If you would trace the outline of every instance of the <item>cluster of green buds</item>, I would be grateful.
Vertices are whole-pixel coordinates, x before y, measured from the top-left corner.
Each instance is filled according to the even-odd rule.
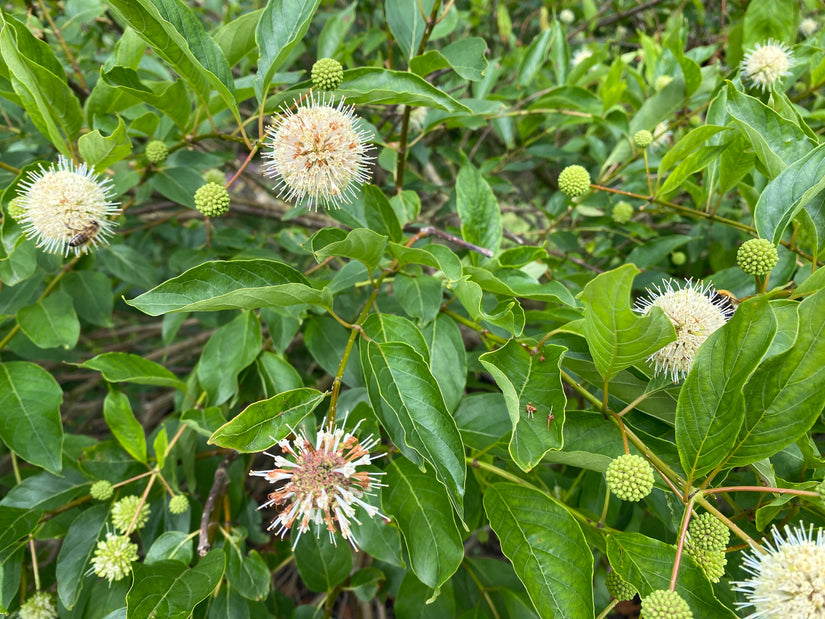
[[[608,489],[618,498],[625,501],[636,502],[648,496],[652,490],[654,482],[654,472],[647,460],[640,455],[624,454],[614,459],[608,466],[606,473],[606,481]]]

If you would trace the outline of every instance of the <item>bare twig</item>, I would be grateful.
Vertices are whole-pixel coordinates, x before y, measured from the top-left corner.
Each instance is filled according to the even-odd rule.
[[[209,525],[218,495],[221,493],[224,487],[229,480],[227,469],[231,463],[237,456],[237,452],[232,452],[227,455],[219,466],[215,473],[213,482],[208,495],[201,518],[199,533],[199,539],[197,548],[199,556],[204,557],[209,551],[211,547],[209,539]]]

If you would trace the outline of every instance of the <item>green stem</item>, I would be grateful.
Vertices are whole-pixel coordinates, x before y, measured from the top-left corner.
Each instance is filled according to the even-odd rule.
[[[605,619],[613,608],[620,602],[614,599],[595,619]]]

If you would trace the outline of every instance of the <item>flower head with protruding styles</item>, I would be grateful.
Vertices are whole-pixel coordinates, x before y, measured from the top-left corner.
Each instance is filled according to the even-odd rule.
[[[736,590],[744,593],[748,601],[737,605],[741,608],[751,606],[755,609],[746,619],[792,618],[825,619],[825,534],[821,528],[814,533],[813,525],[807,528],[801,522],[795,529],[785,525],[784,538],[777,528],[773,528],[773,542],[765,540],[762,549],[752,548],[751,553],[744,556],[743,567],[752,577],[747,580],[733,583]]]
[[[56,603],[53,595],[47,592],[38,591],[32,595],[22,603],[18,613],[20,619],[57,619],[58,616]]]
[[[98,542],[93,557],[90,571],[99,576],[105,578],[110,582],[121,580],[131,572],[131,563],[138,559],[137,544],[131,543],[128,536],[107,533],[106,539]]]
[[[277,468],[265,471],[251,471],[250,475],[263,477],[273,483],[286,482],[282,487],[268,495],[268,499],[260,508],[278,506],[283,510],[268,528],[283,537],[294,525],[298,532],[293,537],[293,549],[302,534],[310,529],[310,525],[325,524],[331,540],[335,544],[334,533],[339,529],[342,536],[357,550],[358,546],[351,529],[351,520],[359,523],[355,508],[360,506],[369,517],[381,515],[376,507],[364,501],[361,497],[380,485],[374,473],[358,471],[357,467],[369,465],[376,456],[370,455],[370,451],[379,441],[371,436],[361,443],[354,435],[360,422],[352,431],[345,434],[342,427],[329,432],[324,425],[317,433],[314,444],[303,431],[291,441],[283,439],[278,444],[285,456],[267,454],[274,458]]]
[[[23,213],[19,220],[27,237],[36,241],[38,246],[50,253],[59,253],[66,256],[72,251],[76,255],[88,251],[91,247],[106,243],[116,224],[109,219],[120,212],[117,203],[111,200],[113,189],[110,179],[102,179],[84,164],[77,166],[67,158],[60,156],[57,165],[29,172],[27,178],[19,183],[23,192],[18,198]]]
[[[809,18],[804,18],[800,23],[799,28],[799,32],[803,37],[807,38],[811,36],[818,30],[819,26],[816,20]]]
[[[752,87],[758,88],[763,92],[767,91],[784,76],[789,75],[793,57],[791,52],[783,43],[770,39],[764,44],[757,44],[755,48],[746,53],[740,65],[742,76],[750,81]]]
[[[669,375],[674,382],[678,382],[688,374],[698,349],[712,333],[724,325],[732,313],[730,306],[717,296],[712,285],[705,285],[690,280],[680,283],[673,280],[663,281],[662,288],[655,286],[655,291],[648,289],[649,297],[638,299],[634,309],[644,315],[654,306],[662,309],[675,328],[677,339],[650,356],[649,361],[654,367],[655,373]]]
[[[308,98],[296,103],[294,112],[285,108],[267,129],[264,156],[269,161],[264,164],[265,175],[276,179],[280,198],[297,203],[305,202],[308,208],[317,209],[319,205],[337,208],[343,203],[349,203],[356,194],[356,188],[369,179],[368,167],[371,159],[367,133],[359,127],[352,106],[345,106],[343,97],[335,106],[333,96],[328,101],[324,94],[319,100],[311,93]]]

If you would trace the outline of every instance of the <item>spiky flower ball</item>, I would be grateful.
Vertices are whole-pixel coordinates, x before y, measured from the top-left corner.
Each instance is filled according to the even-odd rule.
[[[228,212],[230,203],[230,196],[224,186],[218,183],[211,182],[205,184],[196,191],[194,195],[195,206],[202,214],[208,217],[215,217],[220,216]]]
[[[741,245],[737,253],[737,264],[742,271],[747,274],[757,276],[764,276],[774,268],[778,262],[778,253],[776,248],[771,242],[766,239],[757,238],[748,240]]]
[[[573,11],[569,9],[564,9],[559,12],[558,16],[560,21],[565,24],[568,25],[572,24],[575,20],[575,15]]]
[[[590,174],[583,166],[577,165],[572,165],[564,168],[558,178],[558,182],[559,190],[566,196],[572,198],[579,197],[586,194],[590,189]]]
[[[112,508],[112,522],[117,530],[121,533],[127,533],[132,522],[134,521],[134,527],[130,530],[138,530],[145,526],[150,513],[150,509],[146,502],[141,502],[141,498],[135,495],[130,495],[121,499],[114,504]]]
[[[181,514],[187,511],[189,505],[189,501],[186,495],[180,494],[173,496],[169,503],[169,511],[174,514]]]
[[[16,221],[20,220],[25,213],[25,210],[22,205],[19,198],[15,198],[10,200],[6,207],[7,213],[12,219]]]
[[[113,487],[111,483],[105,480],[99,480],[92,484],[90,491],[90,495],[95,499],[101,501],[109,500],[113,493]]]
[[[628,223],[634,214],[634,209],[632,205],[624,201],[620,201],[613,207],[611,215],[614,222],[620,224]]]
[[[808,38],[814,34],[818,29],[818,25],[817,21],[811,18],[805,18],[800,22],[799,29],[800,34],[805,38]]]
[[[98,576],[105,578],[110,582],[119,581],[131,572],[131,563],[138,559],[137,545],[131,542],[127,536],[107,533],[106,539],[98,542],[91,566],[91,571]]]
[[[696,547],[691,543],[687,543],[686,548],[687,554],[692,557],[701,568],[710,582],[717,583],[724,576],[727,560],[725,552],[720,550],[708,550]]]
[[[67,255],[71,252],[77,255],[106,242],[116,224],[109,218],[120,213],[117,202],[110,201],[114,190],[110,179],[99,180],[99,175],[88,168],[85,163],[78,167],[69,159],[59,155],[58,164],[35,171],[29,171],[27,177],[18,185],[23,192],[17,199],[23,212],[19,220],[25,234],[47,252]]]
[[[329,432],[324,425],[317,433],[314,444],[303,431],[292,440],[282,439],[278,444],[285,456],[273,455],[277,468],[263,471],[251,471],[250,475],[262,477],[273,483],[286,482],[279,489],[269,494],[262,508],[278,506],[281,514],[267,527],[283,537],[294,526],[298,531],[293,536],[293,550],[301,535],[309,530],[311,524],[325,524],[331,541],[335,542],[334,534],[337,530],[357,550],[358,544],[351,531],[351,520],[358,521],[355,508],[360,506],[367,516],[372,517],[380,513],[377,508],[363,501],[361,497],[380,485],[374,474],[367,471],[358,471],[357,467],[367,466],[376,456],[369,455],[370,450],[378,444],[378,439],[369,436],[362,444],[353,434],[357,429],[357,425],[352,431],[345,434],[342,427]]]
[[[215,169],[208,169],[201,175],[205,183],[216,183],[221,185],[225,185],[227,180],[225,174],[221,170]]]
[[[608,489],[619,499],[632,502],[638,501],[649,495],[652,490],[654,482],[654,473],[652,467],[641,455],[624,454],[611,461],[606,471],[606,481]]]
[[[723,551],[728,545],[730,538],[730,532],[727,526],[712,514],[707,511],[690,520],[688,530],[692,544],[696,547],[711,551]]]
[[[800,522],[796,528],[785,526],[785,537],[774,527],[772,531],[773,541],[763,540],[761,548],[753,547],[749,553],[744,555],[743,569],[752,576],[748,580],[734,583],[734,589],[744,593],[748,601],[736,605],[741,608],[751,606],[755,609],[747,618],[795,618],[820,619],[825,616],[825,536],[821,528],[814,533],[813,525],[806,527]]]
[[[629,601],[633,599],[638,592],[634,586],[626,581],[615,571],[609,571],[606,577],[606,586],[611,597],[619,601]]]
[[[571,66],[575,67],[577,66],[594,55],[592,50],[588,48],[581,48],[574,53],[571,59]]]
[[[162,165],[166,160],[169,152],[165,143],[159,140],[152,140],[146,145],[145,152],[148,161],[156,165]]]
[[[32,595],[21,604],[18,613],[19,619],[56,619],[58,616],[56,603],[53,595],[47,592],[38,591]]]
[[[633,137],[633,142],[637,148],[645,149],[650,146],[653,142],[653,136],[651,132],[643,129],[636,132]]]
[[[296,112],[285,109],[279,117],[274,118],[266,133],[264,158],[270,160],[264,164],[265,175],[275,179],[280,198],[297,203],[305,203],[308,208],[316,209],[320,206],[338,208],[343,203],[349,203],[356,194],[359,186],[369,180],[370,148],[367,132],[360,128],[351,106],[345,106],[343,97],[336,106],[333,99],[317,98],[312,94],[300,103],[296,102]]]
[[[740,65],[743,81],[747,79],[752,87],[758,88],[763,92],[770,89],[785,76],[790,75],[790,68],[793,62],[793,55],[784,43],[770,39],[764,44],[757,44],[755,48],[746,53]]]
[[[679,594],[674,591],[664,590],[656,590],[641,600],[641,617],[644,619],[692,619],[693,615],[688,604]]]
[[[311,70],[311,78],[314,89],[324,91],[333,91],[340,85],[343,80],[343,70],[342,66],[337,60],[330,58],[322,58],[315,62]]]
[[[680,251],[675,251],[671,253],[670,258],[672,262],[675,266],[681,266],[685,264],[687,260],[687,256],[684,252]]]
[[[663,288],[655,286],[655,292],[648,289],[649,297],[638,298],[634,310],[644,315],[653,307],[660,307],[673,325],[677,335],[677,339],[651,355],[648,360],[654,367],[655,373],[669,375],[674,382],[678,382],[688,374],[699,348],[711,334],[725,324],[733,310],[723,297],[719,297],[711,285],[706,285],[690,280],[679,282],[669,280],[662,283]]]

